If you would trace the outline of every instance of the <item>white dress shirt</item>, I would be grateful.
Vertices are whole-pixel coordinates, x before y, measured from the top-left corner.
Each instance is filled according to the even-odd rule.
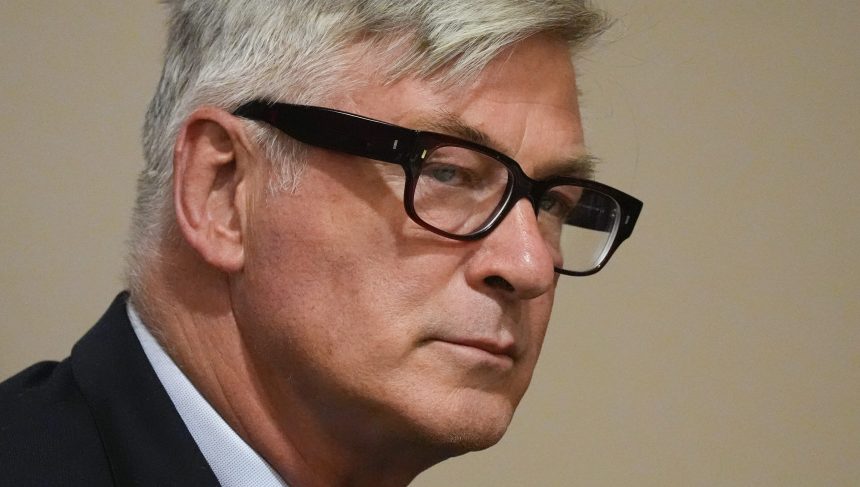
[[[234,431],[204,398],[163,349],[140,319],[129,301],[127,311],[134,331],[148,359],[186,426],[215,475],[220,484],[225,487],[287,487],[286,483],[270,465],[261,457]]]

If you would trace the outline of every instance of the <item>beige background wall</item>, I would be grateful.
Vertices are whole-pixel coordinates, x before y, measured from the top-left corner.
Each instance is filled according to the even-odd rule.
[[[580,65],[590,148],[606,159],[600,179],[636,194],[647,203],[638,228],[606,271],[594,277],[565,282],[535,381],[505,439],[495,448],[447,462],[417,479],[418,486],[668,486],[860,486],[860,196],[860,95],[860,3],[854,1],[609,1],[603,2],[620,20],[610,34]],[[63,358],[73,342],[97,318],[120,287],[122,255],[135,174],[141,164],[138,135],[145,106],[156,81],[163,38],[162,11],[155,1],[0,1],[0,368],[3,377],[41,358]]]

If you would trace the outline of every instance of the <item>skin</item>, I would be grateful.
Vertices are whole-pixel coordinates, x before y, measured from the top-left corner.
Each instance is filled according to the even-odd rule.
[[[539,235],[532,206],[522,199],[489,237],[471,243],[446,240],[419,227],[406,216],[402,202],[403,176],[399,167],[313,148],[297,192],[268,195],[269,165],[247,137],[240,120],[218,109],[203,107],[188,117],[176,143],[174,180],[178,238],[165,242],[160,258],[144,277],[144,295],[132,298],[169,353],[227,422],[293,486],[405,485],[426,468],[446,458],[489,446],[499,441],[532,377],[550,315],[557,278],[551,255]],[[439,118],[439,107],[499,142],[495,148],[518,160],[529,175],[545,176],[559,171],[558,162],[585,154],[573,71],[565,44],[545,37],[533,37],[504,51],[469,87],[440,91],[426,81],[407,78],[386,87],[374,80],[324,105],[414,128],[426,128]],[[354,73],[371,72],[359,63]]]

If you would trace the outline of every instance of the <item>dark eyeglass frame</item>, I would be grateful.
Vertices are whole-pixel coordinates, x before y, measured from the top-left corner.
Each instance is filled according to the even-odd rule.
[[[598,192],[608,196],[618,203],[620,213],[616,232],[608,248],[592,270],[584,271],[570,271],[556,267],[555,271],[564,275],[582,276],[594,274],[603,267],[621,243],[630,236],[643,204],[640,200],[612,187],[592,180],[561,176],[538,180],[530,178],[516,161],[497,151],[476,143],[445,134],[414,130],[348,112],[321,107],[254,100],[239,107],[232,114],[247,119],[267,123],[300,142],[325,149],[399,165],[403,168],[406,178],[404,201],[405,210],[412,220],[429,231],[454,240],[471,241],[485,237],[497,226],[520,199],[526,198],[531,202],[537,216],[542,195],[555,186],[572,185]],[[454,234],[441,230],[426,222],[419,216],[414,207],[414,196],[425,155],[442,146],[460,147],[478,152],[498,161],[507,168],[512,177],[505,196],[491,217],[481,227],[465,235]]]

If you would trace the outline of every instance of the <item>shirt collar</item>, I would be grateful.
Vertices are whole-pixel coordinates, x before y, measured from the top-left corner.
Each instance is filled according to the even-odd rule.
[[[242,487],[250,485],[262,487],[288,487],[285,482],[270,465],[237,434],[204,398],[159,344],[142,322],[129,300],[127,310],[134,332],[141,344],[146,356],[184,423],[221,485],[225,487]]]

